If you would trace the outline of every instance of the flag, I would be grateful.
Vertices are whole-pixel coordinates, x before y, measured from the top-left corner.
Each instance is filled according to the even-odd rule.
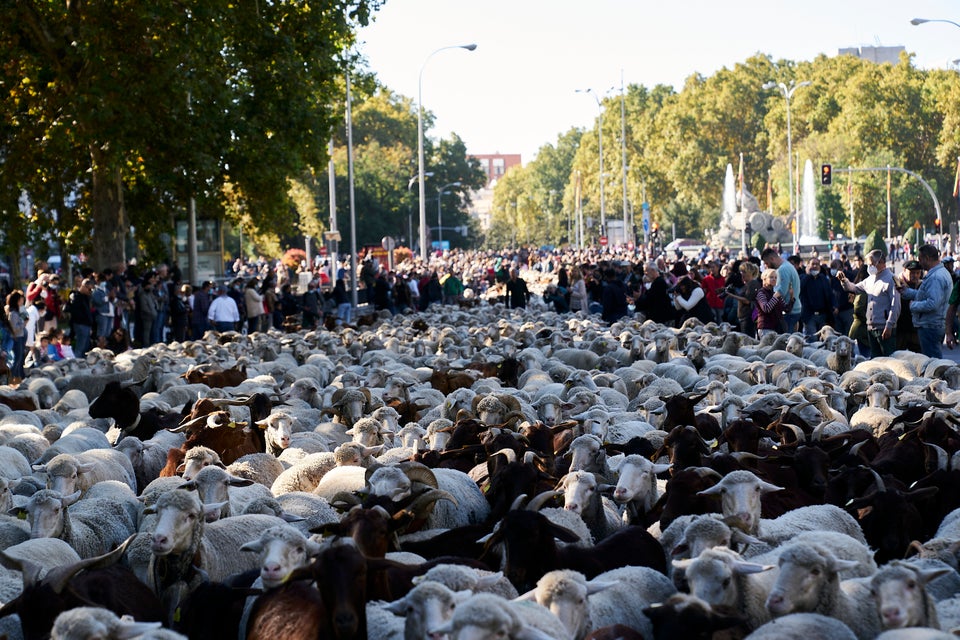
[[[773,203],[772,180],[771,175],[768,169],[767,195],[767,199],[768,207],[770,215],[773,215]]]
[[[742,152],[739,156],[738,181],[738,193],[740,200],[741,210],[743,207],[743,202],[744,182],[743,159],[743,155]]]
[[[958,163],[956,175],[954,184],[953,197],[960,199],[960,157],[958,157]]]
[[[888,164],[887,187],[887,199],[888,211],[889,211],[891,200],[891,170]],[[960,168],[960,164],[958,164],[958,168]],[[956,185],[955,190],[956,192]]]

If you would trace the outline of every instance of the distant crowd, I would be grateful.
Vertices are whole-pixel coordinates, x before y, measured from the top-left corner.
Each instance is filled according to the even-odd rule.
[[[812,340],[827,326],[856,340],[861,355],[871,358],[905,348],[940,358],[942,343],[951,348],[957,343],[960,273],[953,271],[953,258],[926,244],[911,252],[909,246],[894,246],[862,255],[860,246],[835,246],[826,257],[790,255],[778,246],[748,254],[705,248],[692,258],[676,253],[615,250],[522,248],[506,251],[451,251],[432,255],[426,263],[417,258],[390,268],[370,258],[359,261],[355,276],[361,308],[394,313],[420,312],[435,304],[470,306],[485,301],[502,303],[508,308],[525,308],[534,296],[558,312],[597,314],[609,323],[631,315],[676,327],[693,317],[702,322],[727,322],[751,337],[799,331]],[[70,282],[40,263],[36,278],[17,289],[0,280],[0,294],[5,303],[0,319],[0,373],[9,368],[8,380],[22,380],[26,368],[86,354],[93,347],[119,352],[156,343],[199,338],[209,329],[251,332],[349,324],[355,321],[350,260],[332,264],[321,258],[292,267],[264,257],[232,263],[224,280],[186,283],[176,262],[142,270],[121,263],[98,273],[81,267]],[[901,273],[894,275],[893,264],[902,261]]]

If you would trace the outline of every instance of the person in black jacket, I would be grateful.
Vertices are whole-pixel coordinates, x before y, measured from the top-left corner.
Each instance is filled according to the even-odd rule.
[[[645,264],[643,280],[643,290],[635,299],[636,309],[644,314],[646,318],[662,324],[672,325],[675,315],[675,311],[668,293],[668,286],[655,261],[650,261]]]
[[[604,280],[601,302],[603,308],[601,316],[602,320],[612,323],[626,315],[628,310],[628,302],[627,300],[628,290],[624,281],[617,277],[616,271],[612,268],[607,268],[604,272]]]
[[[529,297],[529,292],[525,280],[519,277],[519,272],[516,268],[510,269],[510,277],[506,284],[506,301],[508,308],[525,308]]]
[[[70,314],[70,321],[74,343],[74,353],[79,358],[83,358],[90,345],[90,339],[94,323],[91,294],[96,284],[92,279],[88,278],[83,280],[79,288],[71,293],[68,309]]]

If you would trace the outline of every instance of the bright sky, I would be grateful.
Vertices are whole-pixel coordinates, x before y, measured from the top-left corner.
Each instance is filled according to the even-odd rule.
[[[960,27],[945,23],[909,24],[912,17],[960,21],[960,2],[948,0],[815,0],[785,2],[781,0],[670,0],[387,0],[371,25],[360,32],[360,49],[383,85],[417,100],[418,74],[429,54],[442,46],[477,43],[476,51],[453,49],[436,54],[423,69],[423,105],[436,115],[436,125],[426,135],[443,138],[456,131],[472,153],[521,153],[525,165],[540,147],[574,126],[591,127],[598,113],[593,97],[575,92],[587,88],[603,93],[613,86],[618,94],[622,71],[625,84],[669,84],[679,89],[691,74],[711,75],[722,67],[730,68],[759,52],[777,59],[810,60],[819,54],[836,55],[839,48],[866,46],[904,46],[919,68],[951,68],[960,55]]]

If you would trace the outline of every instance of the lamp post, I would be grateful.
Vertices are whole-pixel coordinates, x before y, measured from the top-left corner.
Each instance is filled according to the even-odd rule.
[[[917,26],[921,24],[933,22],[948,23],[960,28],[960,24],[956,22],[948,20],[942,19],[933,19],[915,18],[910,21],[911,25]]]
[[[408,216],[408,238],[409,248],[412,250],[414,243],[412,229],[412,216],[413,208],[411,207]],[[408,193],[410,192],[414,183],[417,182],[420,174],[418,173],[411,177],[408,182]],[[425,177],[431,177],[435,174],[432,172],[426,172]]]
[[[599,95],[591,88],[583,90],[575,90],[579,93],[588,93],[593,95],[598,106],[599,118],[598,140],[599,156],[599,185],[600,207],[600,236],[605,235],[606,231],[605,216],[604,172],[603,157],[603,136],[602,132],[603,122],[603,107]]]
[[[440,251],[443,251],[442,242],[442,194],[450,187],[458,187],[462,185],[459,181],[456,181],[445,185],[438,189],[438,195],[437,199],[438,205],[438,242]]]
[[[782,82],[776,83],[772,81],[765,83],[762,87],[765,91],[777,87],[785,98],[786,106],[786,124],[788,148],[788,183],[790,214],[794,216],[793,181],[792,158],[792,142],[790,108],[790,99],[796,90],[802,87],[810,85],[811,81],[803,81],[795,85],[791,79],[789,87]],[[794,240],[794,247],[798,246],[798,242],[799,224],[797,224]]]
[[[426,263],[428,254],[427,245],[425,195],[425,169],[424,146],[423,118],[422,83],[423,72],[430,59],[436,54],[443,50],[460,48],[472,51],[478,47],[475,43],[465,45],[454,45],[442,47],[429,54],[420,68],[418,84],[418,165],[419,187],[419,200],[421,259]]]

